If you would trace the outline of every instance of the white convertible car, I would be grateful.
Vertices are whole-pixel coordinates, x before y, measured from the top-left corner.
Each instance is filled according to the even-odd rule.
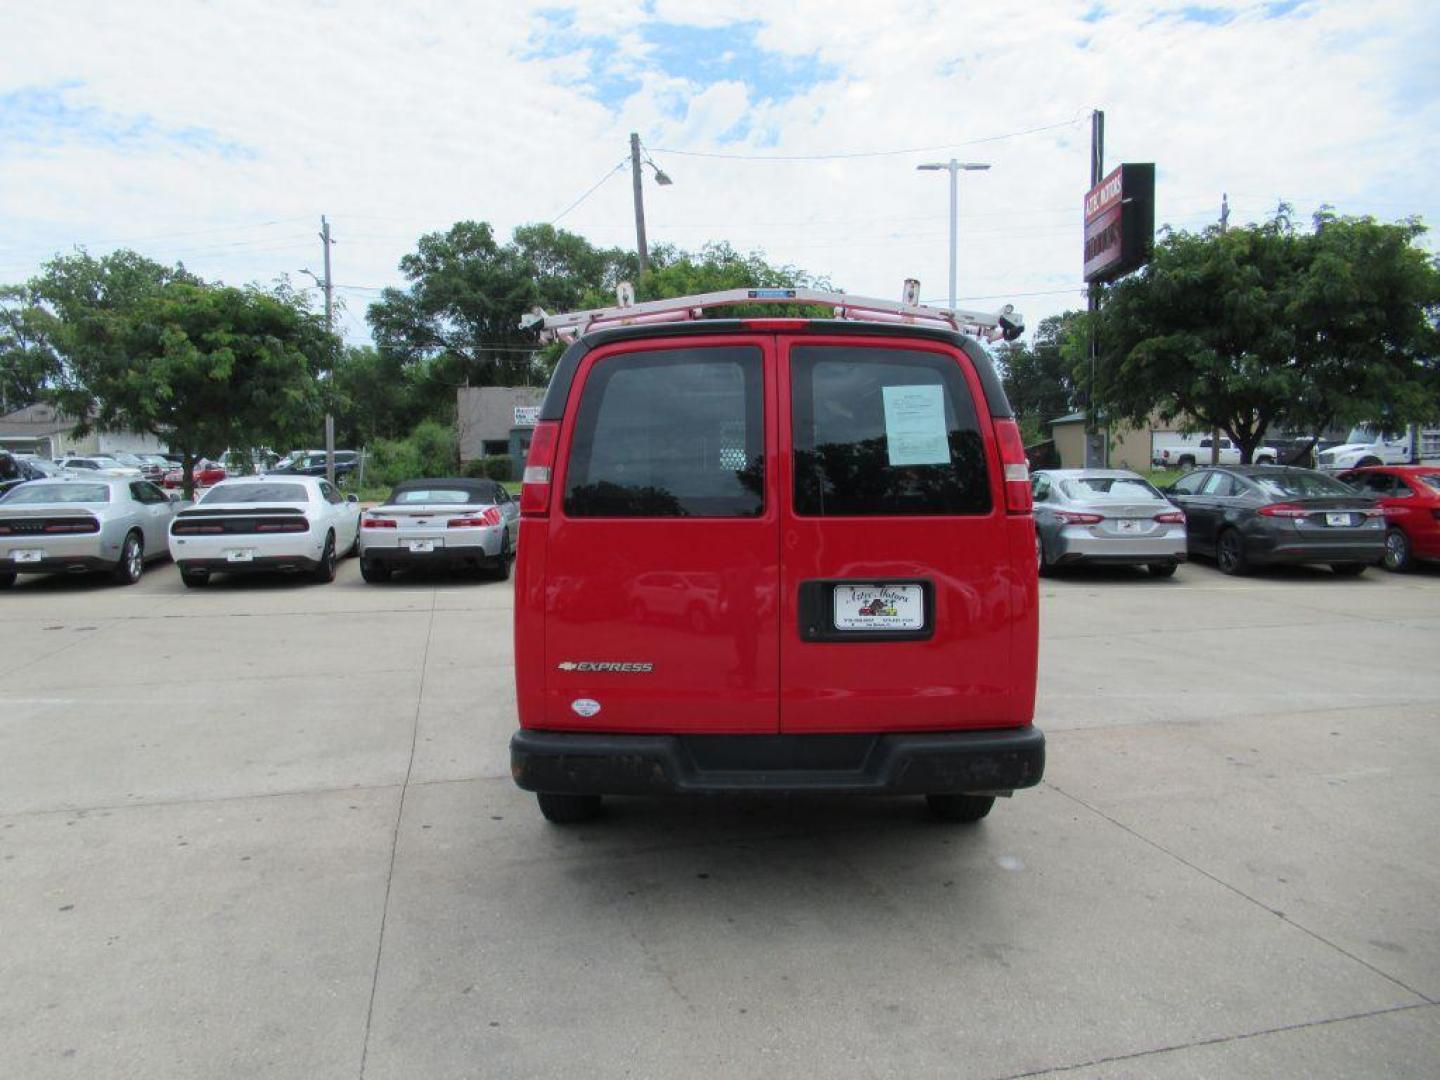
[[[199,587],[208,583],[211,573],[267,570],[305,573],[320,582],[333,581],[339,553],[353,554],[358,542],[359,505],[356,496],[346,496],[324,478],[301,476],[279,477],[245,477],[223,480],[212,487],[194,508],[177,513],[169,534],[169,549],[187,587]]]
[[[411,480],[397,485],[386,502],[365,512],[361,521],[360,557],[362,577],[370,583],[387,581],[394,570],[424,567],[487,569],[493,578],[507,579],[519,530],[519,505],[501,485],[490,479],[437,478]]]

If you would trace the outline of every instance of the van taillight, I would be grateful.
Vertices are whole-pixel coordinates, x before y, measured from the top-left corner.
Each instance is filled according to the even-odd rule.
[[[1033,507],[1028,464],[1018,426],[1014,420],[995,418],[993,423],[998,443],[1003,471],[1006,506],[1007,512],[1017,514],[1031,513]]]
[[[535,426],[523,476],[520,506],[522,517],[548,517],[553,466],[560,425],[554,421],[541,421]]]

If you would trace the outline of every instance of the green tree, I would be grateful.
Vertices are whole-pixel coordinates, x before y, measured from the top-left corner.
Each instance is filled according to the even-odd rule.
[[[1080,396],[1069,348],[1084,331],[1084,313],[1072,311],[1043,319],[1036,329],[1032,343],[1017,341],[1001,345],[997,350],[1007,396],[1017,416],[1028,443],[1046,438],[1048,422],[1073,411],[1079,406]]]
[[[46,389],[60,374],[60,362],[50,339],[54,326],[53,316],[40,305],[29,285],[0,287],[0,414],[40,401]]]
[[[530,225],[516,229],[512,242],[500,244],[488,223],[463,220],[446,231],[421,236],[415,252],[402,257],[400,268],[410,285],[385,290],[367,314],[378,350],[395,357],[412,375],[419,415],[405,417],[412,423],[424,416],[436,417],[454,412],[454,390],[460,386],[517,385],[543,378],[534,338],[520,329],[521,317],[538,305],[552,311],[575,309],[586,292],[616,282],[628,259],[621,251],[596,249],[583,238],[548,225]]]
[[[193,495],[193,467],[201,453],[287,440],[313,427],[323,408],[316,372],[329,364],[334,342],[319,319],[285,286],[273,291],[206,285],[181,268],[168,269],[127,251],[97,259],[83,253],[53,260],[31,286],[55,316],[54,341],[64,370],[48,396],[66,413],[81,420],[79,431],[128,429],[152,433],[183,457],[185,494]]]
[[[1168,232],[1156,246],[1153,261],[1145,270],[1107,289],[1099,322],[1101,366],[1096,405],[1109,417],[1139,425],[1152,415],[1227,432],[1248,462],[1272,424],[1303,432],[1369,418],[1409,423],[1440,411],[1436,390],[1436,319],[1440,312],[1440,268],[1415,243],[1425,230],[1416,221],[1385,225],[1368,218],[1318,217],[1314,232],[1297,230],[1284,207],[1268,222],[1228,231]]]

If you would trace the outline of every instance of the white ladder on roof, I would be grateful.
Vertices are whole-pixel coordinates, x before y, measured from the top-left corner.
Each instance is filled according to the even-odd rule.
[[[1024,318],[1009,304],[994,312],[939,308],[918,304],[919,281],[907,278],[902,302],[806,288],[743,288],[636,303],[632,284],[620,282],[615,306],[552,315],[537,307],[520,319],[521,329],[539,327],[542,341],[571,340],[594,329],[701,319],[706,309],[749,304],[791,304],[832,308],[835,318],[895,324],[943,326],[991,341],[1016,339],[1024,330]]]

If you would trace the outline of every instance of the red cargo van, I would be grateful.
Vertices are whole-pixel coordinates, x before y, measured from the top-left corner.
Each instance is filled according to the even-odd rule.
[[[547,327],[581,331],[558,363],[534,432],[522,491],[514,624],[519,729],[511,743],[513,777],[552,822],[593,817],[604,795],[787,792],[925,795],[935,813],[948,820],[978,821],[999,796],[1039,783],[1044,765],[1044,737],[1032,724],[1037,658],[1037,585],[1028,472],[1018,430],[989,357],[958,316],[935,309],[804,290],[739,290],[543,319]],[[721,302],[830,304],[842,319],[691,319]],[[998,317],[971,317],[983,330],[1018,335],[1008,309]]]

